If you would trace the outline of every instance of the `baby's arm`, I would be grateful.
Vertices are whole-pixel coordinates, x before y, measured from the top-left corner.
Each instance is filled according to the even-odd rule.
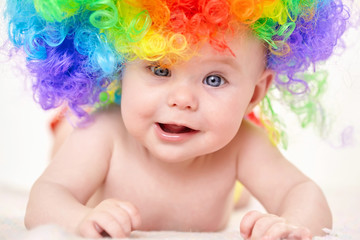
[[[250,212],[244,216],[240,226],[240,231],[245,238],[258,239],[268,236],[266,239],[278,239],[282,238],[291,239],[310,239],[312,235],[323,235],[322,228],[326,227],[330,228],[332,224],[332,220],[331,213],[326,200],[322,192],[318,186],[284,158],[277,148],[268,141],[266,134],[260,129],[245,121],[241,130],[241,146],[240,155],[238,163],[238,178],[263,205],[269,214],[255,211]]]
[[[42,224],[57,224],[62,226],[68,230],[86,237],[100,237],[103,230],[113,237],[122,237],[129,234],[131,229],[138,227],[140,222],[139,215],[135,207],[128,203],[121,202],[114,199],[109,199],[102,202],[94,208],[90,208],[85,205],[88,200],[92,195],[105,180],[112,155],[113,139],[109,133],[109,125],[106,119],[99,118],[90,127],[83,129],[77,129],[68,137],[54,157],[45,171],[32,187],[25,218],[25,224],[29,229]]]

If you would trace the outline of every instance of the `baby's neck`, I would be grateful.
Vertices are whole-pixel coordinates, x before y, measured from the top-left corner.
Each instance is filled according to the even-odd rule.
[[[145,153],[145,158],[147,162],[152,164],[152,165],[156,166],[160,169],[163,169],[167,171],[187,171],[197,165],[204,161],[205,157],[203,156],[187,159],[172,159],[172,161],[168,161],[167,159],[163,159],[153,155],[145,148],[144,147]]]

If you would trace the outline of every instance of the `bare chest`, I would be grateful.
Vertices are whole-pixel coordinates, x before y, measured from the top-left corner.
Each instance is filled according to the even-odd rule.
[[[106,180],[104,184],[94,196],[94,204],[108,198],[115,198],[122,201],[127,201],[132,203],[139,209],[142,220],[142,230],[167,230],[190,231],[215,231],[220,230],[225,227],[233,207],[233,200],[232,196],[235,179],[235,164],[221,165],[207,163],[196,165],[192,168],[183,171],[173,170],[167,171],[163,171],[150,165],[143,165],[131,160],[129,164],[113,164],[110,169]]]

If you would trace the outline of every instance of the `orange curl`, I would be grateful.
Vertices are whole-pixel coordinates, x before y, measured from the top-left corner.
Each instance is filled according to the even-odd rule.
[[[256,0],[234,0],[231,6],[231,11],[239,20],[239,21],[249,25],[257,21],[261,16],[263,12],[263,5],[260,1]]]
[[[153,0],[151,1],[144,1],[144,5],[143,7],[147,9],[151,17],[153,24],[153,26],[158,27],[164,26],[169,22],[170,18],[170,11],[166,4],[163,0]]]
[[[273,41],[273,42],[276,47],[276,48],[273,46],[269,46],[269,49],[272,54],[279,56],[283,56],[289,53],[291,49],[290,48],[290,47],[286,42],[282,41]]]

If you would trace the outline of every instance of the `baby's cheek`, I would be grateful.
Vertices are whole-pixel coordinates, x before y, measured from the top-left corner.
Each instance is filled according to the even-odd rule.
[[[216,125],[218,127],[218,131],[228,138],[232,138],[235,136],[239,129],[243,120],[243,116],[235,113],[228,113],[227,115],[223,115]]]
[[[125,127],[128,132],[133,135],[135,134],[136,136],[136,132],[138,132],[142,124],[138,113],[135,108],[130,105],[126,104],[126,102],[122,103],[121,109],[122,115],[122,119]]]
[[[223,147],[225,146],[233,140],[239,130],[241,123],[241,121],[235,121],[231,120],[230,121],[231,117],[229,117],[228,121],[226,121],[219,123],[214,126],[214,129],[216,129],[214,132],[214,138],[216,142],[217,140],[218,146]]]

